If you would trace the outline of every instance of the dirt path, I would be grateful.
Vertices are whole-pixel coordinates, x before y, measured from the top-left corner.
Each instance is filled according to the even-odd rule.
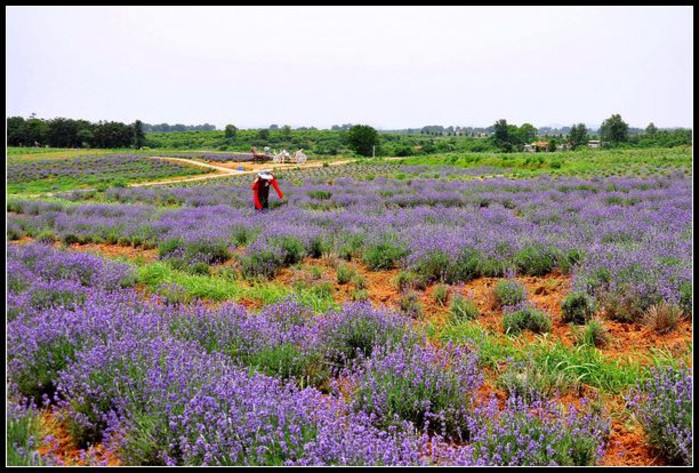
[[[239,163],[235,163],[235,166],[244,167],[243,171],[235,168],[212,164],[185,158],[164,157],[154,156],[149,159],[154,159],[178,162],[216,170],[217,174],[209,174],[202,176],[197,176],[136,183],[130,184],[129,187],[140,187],[174,183],[178,183],[216,178],[230,176],[253,174],[257,173],[262,169],[273,170],[314,168],[323,166],[324,162],[312,162],[301,165],[294,163],[279,164],[273,163],[260,163],[250,164],[249,162]],[[329,162],[328,166],[338,166],[358,161],[355,159],[348,159],[348,160]]]

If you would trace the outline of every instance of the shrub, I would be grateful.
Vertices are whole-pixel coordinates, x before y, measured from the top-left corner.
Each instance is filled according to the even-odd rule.
[[[364,241],[364,235],[353,235],[346,238],[346,239],[340,247],[338,251],[338,256],[343,259],[347,261],[351,261],[353,257],[359,254],[362,248]]]
[[[556,249],[545,246],[537,245],[532,245],[522,250],[515,255],[515,264],[518,271],[522,274],[534,276],[543,276],[550,273],[558,263],[560,259],[560,251]]]
[[[666,333],[676,329],[683,314],[680,307],[665,302],[661,302],[648,308],[644,314],[641,322],[659,333]]]
[[[584,329],[574,332],[575,339],[577,344],[583,346],[589,346],[599,348],[606,346],[610,341],[611,336],[609,330],[604,327],[602,323],[594,320],[592,320],[586,325]]]
[[[322,237],[318,236],[312,238],[310,242],[309,247],[308,253],[311,258],[321,258],[325,254],[329,252],[330,248],[328,243],[324,241]]]
[[[293,236],[286,235],[280,238],[279,242],[281,249],[282,259],[281,261],[283,266],[289,266],[298,262],[301,261],[306,253],[305,247],[302,241]]]
[[[683,312],[686,317],[692,317],[692,281],[685,281],[681,283],[679,288],[680,294],[680,306]]]
[[[159,258],[163,259],[183,247],[183,242],[182,238],[170,238],[158,244],[158,252]],[[67,240],[65,244],[70,244]]]
[[[586,399],[581,402],[581,407],[565,407],[553,399],[548,401],[538,400],[528,403],[518,396],[508,398],[503,409],[499,409],[498,400],[494,397],[487,403],[474,409],[473,421],[470,425],[472,442],[465,448],[448,447],[439,453],[444,464],[473,466],[478,465],[501,466],[593,466],[603,457],[611,421]]]
[[[637,288],[630,284],[623,284],[620,288],[614,289],[608,289],[603,291],[599,291],[598,300],[605,313],[610,319],[622,322],[631,322],[636,321],[642,317],[646,309],[658,301],[654,298],[649,298],[648,295],[643,295]]]
[[[262,278],[273,279],[276,274],[282,266],[282,260],[280,255],[273,251],[268,249],[263,249],[240,258],[241,270],[243,277],[250,280]]]
[[[41,424],[38,411],[32,406],[28,407],[15,402],[9,401],[7,407],[7,451],[6,462],[8,466],[39,466],[43,464],[42,460],[37,450],[41,439]]]
[[[323,361],[322,352],[315,350],[304,350],[291,343],[287,342],[279,345],[266,346],[247,357],[244,363],[260,372],[269,376],[275,376],[286,381],[291,380],[296,380],[304,386],[315,386],[319,385],[330,376],[327,365]]]
[[[408,291],[401,296],[399,303],[400,311],[404,314],[408,316],[414,318],[419,318],[422,314],[422,307],[420,302],[418,293],[414,291]]]
[[[338,311],[327,314],[324,326],[321,346],[327,347],[326,358],[331,362],[337,364],[345,364],[359,355],[365,357],[369,356],[375,347],[389,344],[393,345],[403,340],[412,340],[414,335],[405,320],[397,313],[383,309],[374,309],[369,302],[356,302],[345,305]]]
[[[354,274],[351,279],[352,284],[354,285],[355,289],[360,290],[362,290],[366,288],[367,283],[365,277],[360,274]]]
[[[472,320],[480,316],[480,313],[477,306],[470,298],[466,299],[460,294],[456,294],[453,299],[450,308],[450,313],[453,319],[458,320],[456,321]]]
[[[427,283],[434,281],[445,281],[449,272],[449,267],[451,263],[449,256],[441,250],[436,250],[428,253],[413,263],[413,269],[415,273],[425,279]]]
[[[376,426],[383,427],[394,425],[398,419],[410,421],[419,428],[426,427],[428,423],[431,429],[453,438],[465,439],[468,435],[468,417],[476,391],[482,382],[482,375],[477,367],[476,356],[465,346],[454,347],[450,343],[440,349],[412,343],[402,343],[392,347],[380,346],[372,352],[372,356],[355,365],[352,376],[358,386],[353,394],[352,409],[376,415]]]
[[[559,264],[561,271],[565,274],[570,274],[570,273],[574,266],[580,262],[582,258],[582,252],[577,249],[571,249],[560,259]]]
[[[515,306],[526,300],[526,290],[524,286],[515,280],[506,280],[504,281],[499,281],[494,288],[493,292],[494,294],[494,300],[497,307],[510,306]]]
[[[470,248],[463,248],[454,261],[450,263],[450,268],[446,282],[452,283],[459,282],[467,282],[476,278],[482,274],[483,259],[480,253]]]
[[[419,290],[423,290],[427,288],[427,283],[423,277],[411,271],[401,270],[396,277],[395,282],[398,288],[402,292],[411,289]]]
[[[635,412],[643,427],[649,443],[666,457],[672,465],[691,465],[693,460],[692,449],[692,396],[693,383],[691,369],[683,365],[678,368],[668,366],[651,368],[651,376],[642,381],[629,393],[627,400],[629,407]]]
[[[363,260],[371,270],[378,270],[393,269],[401,258],[407,254],[406,250],[396,244],[386,241],[379,243],[370,245],[365,250],[362,256]]]
[[[350,280],[354,274],[354,272],[351,268],[346,265],[340,265],[337,269],[337,280],[339,284],[347,284]]]
[[[576,291],[567,295],[562,305],[563,322],[572,322],[576,324],[584,324],[594,315],[595,309],[595,304],[593,299],[585,292],[580,291]]]
[[[448,300],[449,296],[449,291],[447,286],[443,284],[438,284],[434,289],[433,294],[433,298],[435,302],[441,306],[445,306]]]
[[[54,242],[60,240],[53,230],[45,229],[38,233],[36,238],[38,242],[50,244]]]
[[[530,330],[536,333],[545,333],[550,331],[552,327],[551,319],[542,311],[529,307],[507,313],[503,317],[503,325],[505,334],[517,334],[526,329]]]
[[[351,300],[356,302],[365,301],[369,300],[370,296],[369,292],[365,289],[359,289],[355,288],[351,291],[350,296]]]
[[[575,377],[568,372],[556,370],[547,370],[530,361],[525,362],[512,363],[505,372],[499,377],[497,382],[498,386],[507,391],[509,396],[522,398],[525,402],[530,403],[536,400],[542,400],[551,398],[556,394],[566,391],[573,387],[577,384]]]
[[[333,194],[329,191],[323,190],[319,190],[315,191],[310,191],[306,193],[309,197],[321,200],[329,199],[332,195]]]

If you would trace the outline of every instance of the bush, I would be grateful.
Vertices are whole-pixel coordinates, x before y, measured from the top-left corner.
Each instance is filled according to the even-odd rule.
[[[351,268],[346,265],[339,265],[337,271],[337,282],[340,284],[347,284],[355,273]]]
[[[572,322],[576,324],[584,324],[594,315],[595,309],[595,304],[593,299],[585,292],[580,291],[576,291],[567,295],[562,305],[563,322]]]
[[[664,455],[672,465],[691,465],[693,460],[692,449],[693,436],[692,431],[692,389],[693,384],[691,369],[683,365],[678,368],[668,366],[651,368],[651,376],[640,382],[629,394],[627,401],[630,408],[635,412],[643,427],[650,445]]]
[[[371,357],[356,365],[352,376],[358,385],[353,394],[352,409],[376,415],[377,427],[387,427],[396,424],[397,420],[407,420],[419,428],[426,427],[428,423],[431,430],[462,440],[468,437],[468,417],[476,391],[482,382],[482,375],[477,367],[476,356],[464,346],[454,347],[450,344],[439,349],[412,343],[402,343],[393,347],[381,346],[374,350]]]
[[[355,302],[368,301],[370,297],[370,295],[368,291],[364,289],[357,289],[355,288],[351,291],[350,296],[351,300]]]
[[[328,199],[333,195],[330,191],[322,190],[318,190],[316,191],[311,191],[307,192],[307,195],[312,198],[323,200]]]
[[[358,356],[368,357],[376,346],[394,345],[402,340],[414,339],[414,335],[405,320],[395,312],[373,308],[369,302],[356,302],[343,306],[339,311],[328,314],[322,336],[322,346],[327,347],[326,357],[331,363],[344,365],[350,360],[354,359]]]
[[[347,237],[338,250],[338,256],[343,259],[347,261],[351,261],[355,257],[361,252],[364,241],[364,235],[352,235]]]
[[[419,290],[423,290],[427,288],[427,283],[424,278],[414,272],[410,271],[401,270],[397,275],[395,281],[398,288],[401,292],[411,289]]]
[[[295,237],[287,235],[282,237],[279,241],[282,255],[282,260],[281,262],[283,266],[289,266],[298,262],[301,261],[306,253],[305,247],[302,241]]]
[[[526,290],[524,286],[515,280],[507,280],[503,281],[499,281],[494,288],[494,297],[497,308],[505,306],[515,306],[525,301],[526,299]]]
[[[362,290],[366,288],[367,284],[366,279],[360,274],[354,274],[351,279],[352,284],[353,284],[355,289],[360,290]]]
[[[312,238],[310,242],[309,247],[308,253],[311,258],[321,258],[325,254],[329,253],[330,248],[328,243],[323,240],[321,236],[317,236]]]
[[[471,298],[466,299],[460,294],[456,294],[453,299],[450,308],[450,313],[453,319],[457,321],[472,320],[480,316],[478,308]]]
[[[544,312],[531,307],[527,307],[513,312],[507,313],[503,316],[503,325],[505,334],[517,334],[526,329],[536,333],[545,333],[550,331],[552,327],[552,321]]]
[[[669,332],[676,329],[683,315],[683,313],[680,307],[665,302],[661,302],[648,308],[644,314],[642,319],[642,323],[661,334]]]
[[[692,317],[692,281],[683,281],[679,288],[680,294],[680,306],[683,312],[686,317]]]
[[[428,253],[413,263],[413,269],[415,273],[425,279],[427,283],[434,281],[445,281],[449,272],[449,267],[451,264],[451,260],[447,254],[440,250],[436,250]]]
[[[582,258],[582,252],[577,249],[571,249],[562,257],[559,263],[561,270],[564,274],[570,274],[574,266],[580,262]]]
[[[470,448],[451,449],[441,455],[444,463],[449,465],[528,466],[589,466],[596,465],[605,453],[604,447],[609,434],[610,420],[585,398],[580,408],[571,406],[565,407],[555,400],[526,402],[516,395],[507,399],[504,408],[500,408],[496,398],[474,409]]]
[[[579,330],[574,333],[577,345],[601,348],[607,345],[610,341],[610,332],[599,321],[592,320],[587,324],[583,330]]]
[[[630,284],[623,284],[620,288],[601,291],[598,297],[599,302],[605,313],[610,319],[622,322],[633,322],[639,320],[643,315],[646,309],[658,301],[654,298],[650,298],[641,294],[637,288]]]
[[[442,307],[446,305],[449,297],[449,291],[447,286],[443,284],[438,284],[434,289],[433,293],[433,297],[434,301]]]
[[[282,260],[280,256],[271,250],[263,250],[244,256],[240,258],[241,272],[244,278],[251,280],[262,278],[269,279],[273,279],[282,266]]]
[[[447,282],[451,283],[460,282],[467,282],[476,278],[482,274],[483,259],[480,253],[470,248],[463,248],[454,261],[450,263],[450,270],[447,276]]]
[[[382,270],[395,268],[398,261],[407,254],[406,250],[396,244],[386,241],[385,241],[380,243],[369,245],[364,251],[362,258],[365,263],[372,270]]]
[[[514,260],[517,270],[522,274],[533,276],[543,276],[550,273],[557,265],[560,259],[560,251],[553,248],[537,245],[532,245],[517,253]]]
[[[547,370],[530,361],[527,362],[520,362],[511,364],[505,372],[499,377],[497,382],[498,386],[506,391],[510,397],[518,397],[529,403],[538,400],[543,400],[548,399],[559,393],[566,391],[577,385],[575,378],[569,372],[554,370]]]
[[[401,296],[399,303],[400,311],[404,314],[408,316],[414,318],[419,318],[422,314],[422,307],[420,303],[418,294],[414,291],[408,291]]]

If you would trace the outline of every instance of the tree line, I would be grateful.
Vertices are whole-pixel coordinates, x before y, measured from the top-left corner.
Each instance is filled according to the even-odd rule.
[[[558,138],[546,136],[546,147],[551,151],[555,151],[558,145],[564,145],[569,149],[575,149],[581,146],[586,146],[591,139],[598,139],[603,147],[672,147],[692,144],[692,129],[659,130],[652,122],[640,133],[635,129],[630,128],[619,114],[614,114],[603,122],[597,134],[593,135],[584,123],[572,125],[566,135],[560,134]],[[506,120],[502,119],[494,123],[492,139],[493,143],[500,151],[509,152],[522,151],[525,145],[530,144],[537,138],[541,139],[542,133],[529,123],[519,126],[508,124]]]
[[[131,124],[112,121],[102,121],[95,123],[84,120],[69,119],[60,117],[48,120],[37,118],[33,116],[27,119],[17,116],[7,118],[7,146],[46,146],[60,148],[130,148],[128,147],[139,148],[145,145],[145,134],[143,122],[137,120]]]

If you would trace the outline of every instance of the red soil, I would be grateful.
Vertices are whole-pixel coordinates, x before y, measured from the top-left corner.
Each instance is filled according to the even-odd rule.
[[[83,452],[75,446],[67,429],[65,422],[55,415],[51,409],[46,409],[42,411],[40,416],[41,428],[44,437],[51,435],[56,441],[53,445],[46,442],[39,449],[39,453],[42,455],[49,453],[63,462],[64,466],[82,466],[87,465],[86,461],[80,457]],[[92,448],[93,457],[97,462],[106,461],[108,466],[120,466],[120,461],[109,451],[104,449],[102,445],[99,443]]]

